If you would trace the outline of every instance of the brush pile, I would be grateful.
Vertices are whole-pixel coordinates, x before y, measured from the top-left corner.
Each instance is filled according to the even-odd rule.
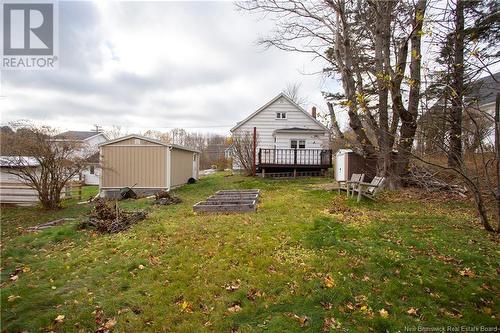
[[[178,197],[171,195],[166,191],[161,191],[155,194],[155,200],[152,204],[161,205],[168,205],[177,204],[182,202],[182,200]]]
[[[412,165],[409,171],[408,179],[406,181],[408,185],[424,189],[429,192],[433,192],[437,191],[442,192],[446,192],[463,197],[466,197],[467,189],[463,185],[455,184],[450,181],[448,181],[437,171],[421,166],[416,165]]]
[[[80,228],[95,228],[95,230],[101,233],[117,233],[129,229],[134,224],[139,222],[147,217],[147,212],[139,211],[126,212],[119,209],[117,202],[113,202],[100,198],[95,201],[95,206],[89,214],[88,220],[81,223]]]

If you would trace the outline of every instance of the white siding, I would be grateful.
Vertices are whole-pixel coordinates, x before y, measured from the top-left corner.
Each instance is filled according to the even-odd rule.
[[[98,146],[100,144],[107,141],[105,137],[102,133],[99,133],[99,135],[96,135],[85,140],[84,141],[88,146],[93,148]]]
[[[312,119],[306,115],[294,105],[282,97],[281,97],[254,116],[241,126],[234,130],[232,134],[237,135],[246,132],[253,133],[253,128],[257,127],[257,135],[258,139],[257,148],[274,148],[274,141],[273,132],[278,129],[297,127],[310,129],[325,130]],[[309,143],[315,142],[314,147],[306,144],[306,148],[328,148],[328,134],[323,135],[319,134],[317,140],[312,139],[311,134],[306,135]],[[286,146],[282,146],[281,137],[292,135],[300,137],[294,133],[278,134],[280,138],[280,146],[277,148],[289,148],[289,141]],[[287,119],[276,119],[276,112],[287,112]]]
[[[291,148],[290,143],[291,140],[305,140],[306,144],[305,149],[318,149],[325,148],[325,135],[321,134],[302,133],[296,132],[298,133],[276,133],[276,148],[280,149],[287,148]]]

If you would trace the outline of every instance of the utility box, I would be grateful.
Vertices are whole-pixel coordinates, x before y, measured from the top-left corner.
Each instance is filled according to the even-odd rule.
[[[366,163],[365,158],[361,155],[355,152],[350,149],[339,149],[335,156],[334,171],[335,169],[335,179],[338,181],[345,181],[350,179],[353,173],[366,173]]]

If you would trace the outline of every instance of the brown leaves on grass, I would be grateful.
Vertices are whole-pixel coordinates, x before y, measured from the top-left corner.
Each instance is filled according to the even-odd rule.
[[[420,309],[416,308],[411,307],[411,308],[406,311],[406,312],[408,315],[418,317],[419,315],[419,310]]]
[[[335,282],[333,278],[329,274],[324,277],[323,282],[324,287],[329,288],[333,288],[335,286]]]
[[[231,303],[229,307],[227,309],[228,312],[232,313],[236,313],[242,311],[241,302],[237,301],[232,303]]]
[[[105,319],[103,310],[99,307],[96,307],[96,309],[93,313],[95,318],[95,322],[98,327],[95,332],[96,333],[108,333],[112,331],[117,322],[115,318],[106,318]]]
[[[474,278],[476,275],[474,271],[469,268],[466,268],[463,270],[458,271],[459,275],[466,277]]]
[[[241,282],[240,279],[235,280],[237,281],[233,281],[228,283],[224,285],[225,290],[231,292],[238,290],[240,287]]]
[[[341,323],[334,318],[332,317],[326,317],[328,318],[324,318],[323,325],[323,332],[326,333],[331,332],[332,329],[340,330],[342,327]]]
[[[347,204],[347,198],[343,196],[335,196],[332,201],[332,205],[325,213],[335,215],[336,218],[342,222],[350,223],[354,223],[365,224],[370,222],[374,220],[382,220],[386,218],[385,214],[378,211],[372,210],[366,210],[361,207],[349,207]]]
[[[257,298],[258,298],[262,297],[262,292],[257,289],[253,288],[249,290],[246,295],[247,299],[253,301]]]
[[[288,312],[284,314],[286,316],[293,319],[298,322],[301,327],[304,327],[307,323],[309,319],[306,315],[300,316],[296,314],[289,312]]]

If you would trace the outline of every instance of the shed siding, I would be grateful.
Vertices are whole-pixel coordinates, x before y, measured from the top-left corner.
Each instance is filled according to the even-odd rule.
[[[102,178],[101,186],[105,188],[108,187],[117,187],[132,186],[136,183],[135,187],[140,188],[151,188],[166,187],[166,147],[154,144],[144,147],[147,145],[137,145],[137,147],[129,146],[122,147],[111,144],[101,147]],[[124,144],[122,141],[116,144]]]
[[[195,153],[179,149],[173,148],[171,152],[171,186],[177,186],[186,183],[189,178],[193,176],[193,156]]]
[[[253,133],[253,128],[257,127],[257,135],[258,139],[257,148],[274,148],[274,141],[273,132],[277,129],[297,127],[304,128],[325,130],[312,119],[306,115],[294,105],[289,102],[285,98],[281,97],[273,103],[250,119],[240,127],[233,131],[233,135],[240,135],[246,132]],[[328,148],[328,134],[320,134],[317,141],[321,141],[318,148]],[[287,119],[276,119],[276,112],[287,112]],[[281,149],[286,147],[277,147]]]

